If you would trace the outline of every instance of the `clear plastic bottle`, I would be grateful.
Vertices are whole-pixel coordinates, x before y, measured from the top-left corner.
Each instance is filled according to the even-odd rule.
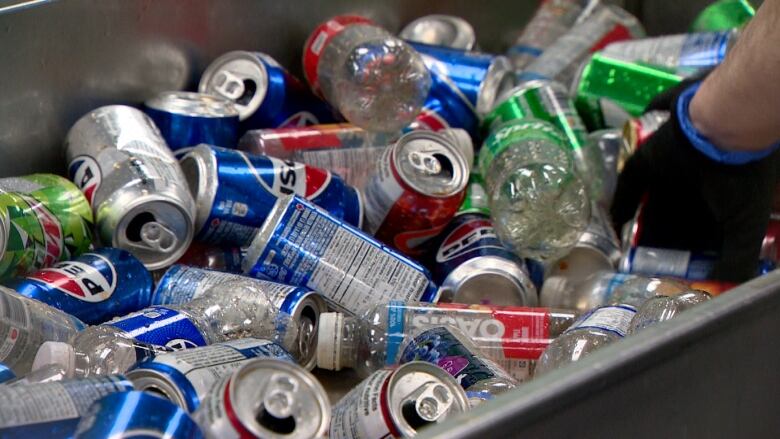
[[[541,375],[570,363],[578,361],[586,355],[626,336],[630,323],[637,311],[634,307],[627,305],[615,305],[598,308],[582,316],[567,330],[559,337],[552,341],[540,358],[537,366],[536,373]]]
[[[485,141],[479,156],[479,171],[485,178],[485,184],[496,231],[503,243],[518,254],[543,261],[559,259],[575,244],[590,222],[590,204],[585,186],[575,170],[569,148],[559,131],[550,123],[534,119],[521,119],[508,122],[494,130]]]
[[[413,121],[420,111],[428,94],[431,82],[430,74],[419,54],[405,42],[363,17],[351,16],[339,16],[331,19],[316,28],[305,44],[303,62],[305,74],[314,91],[320,93],[352,123],[369,131],[392,133],[397,132]]]
[[[637,313],[632,320],[628,333],[632,334],[661,322],[672,319],[682,312],[686,311],[694,306],[707,301],[711,300],[711,295],[706,292],[698,290],[691,290],[672,296],[667,296],[659,295],[651,298],[646,301],[638,308]]]
[[[84,323],[71,315],[36,300],[27,298],[4,286],[0,286],[0,361],[13,370],[17,376],[23,376],[29,372],[39,346],[48,341],[65,341],[87,327]]]
[[[228,281],[207,291],[196,299],[182,305],[154,306],[102,324],[90,327],[70,339],[68,343],[44,343],[35,359],[35,369],[51,364],[59,364],[65,368],[69,377],[80,377],[124,373],[139,361],[153,357],[157,352],[170,350],[159,346],[175,349],[207,345],[218,342],[250,337],[273,340],[283,346],[296,358],[298,328],[287,314],[278,312],[263,292],[245,283]]]
[[[423,330],[444,325],[459,329],[491,360],[505,370],[517,381],[525,381],[532,376],[535,362],[552,339],[562,333],[574,320],[575,314],[571,312],[537,308],[500,306],[390,302],[377,305],[360,317],[349,317],[339,313],[321,313],[318,336],[317,361],[320,368],[338,370],[351,367],[364,377],[383,367],[397,363],[404,344],[415,334]]]
[[[616,273],[608,271],[599,271],[583,280],[577,278],[571,279],[564,276],[551,276],[545,280],[540,293],[540,302],[542,306],[586,312],[595,308],[612,304],[624,304],[636,307],[640,306],[645,301],[657,295],[673,295],[689,289],[685,285],[670,279],[661,279],[628,274]]]

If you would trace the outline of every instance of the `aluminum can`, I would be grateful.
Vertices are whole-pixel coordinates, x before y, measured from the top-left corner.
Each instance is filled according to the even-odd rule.
[[[79,119],[69,131],[65,143],[70,178],[85,194],[93,209],[98,236],[103,245],[128,250],[152,270],[171,264],[184,253],[192,239],[195,205],[179,165],[151,119],[139,110],[125,106],[107,106],[96,109]]]
[[[514,72],[508,59],[501,55],[494,55],[425,44],[410,42],[411,46],[421,54],[430,71],[442,74],[452,82],[466,97],[480,115],[485,114],[494,106],[496,98],[504,92],[516,85]]]
[[[523,261],[501,244],[494,230],[492,221],[489,216],[482,213],[466,213],[458,214],[449,224],[442,234],[443,238],[438,246],[432,266],[433,279],[441,286],[441,301],[449,302],[494,305],[537,306],[536,289],[530,279]]]
[[[395,140],[399,134],[373,133],[349,124],[331,124],[303,127],[252,130],[246,133],[239,142],[239,149],[250,153],[270,156],[283,160],[291,160],[327,170],[342,177],[347,184],[360,190],[364,188],[374,169],[373,165],[381,155],[385,147]]]
[[[474,50],[476,45],[476,36],[473,27],[464,19],[450,15],[434,14],[417,18],[405,26],[399,34],[399,37],[408,41],[469,51]]]
[[[51,174],[35,174],[26,176],[0,179],[0,280],[11,277],[23,275],[30,271],[52,265],[57,262],[75,257],[88,250],[92,244],[92,211],[86,198],[76,186],[65,178]]]
[[[439,234],[456,213],[464,198],[471,165],[454,141],[438,133],[423,131],[414,131],[404,135],[393,145],[386,149],[365,192],[366,229],[378,239],[409,255],[419,256],[424,253],[424,243]]]
[[[585,124],[591,131],[608,127],[622,127],[627,120],[641,115],[652,99],[660,93],[678,84],[683,80],[682,76],[666,68],[625,61],[600,54],[595,54],[582,64],[573,82],[571,95],[575,97],[575,105]]]
[[[239,369],[216,384],[201,405],[195,416],[209,438],[284,438],[295,439],[320,438],[326,435],[331,416],[331,409],[325,390],[315,377],[295,364],[275,359],[255,359],[248,362]]]
[[[191,413],[197,409],[213,385],[223,377],[227,376],[253,358],[273,358],[292,363],[296,362],[291,355],[273,341],[250,338],[246,338],[163,354],[149,361],[143,362],[127,373],[127,378],[132,381],[136,389],[154,393],[164,397]]]
[[[261,280],[238,275],[178,265],[173,265],[158,283],[152,299],[152,305],[173,305],[186,303],[198,297],[211,288],[230,282],[248,282],[254,287],[263,291],[278,311],[287,314],[296,323],[298,330],[298,349],[301,355],[300,363],[310,371],[316,364],[316,351],[318,323],[320,314],[328,311],[326,303],[322,296],[307,288],[286,285],[274,282]]]
[[[249,247],[244,265],[244,272],[253,277],[263,278],[291,285],[302,286],[320,293],[330,306],[349,315],[361,315],[376,303],[392,300],[434,302],[438,297],[438,290],[427,269],[377,241],[356,228],[336,219],[299,196],[291,195],[278,200],[267,220]]]
[[[336,122],[333,110],[322,100],[317,97],[297,78],[292,75],[270,56],[261,52],[233,51],[224,54],[212,62],[203,73],[199,86],[199,92],[219,96],[234,102],[238,110],[241,123],[241,131],[260,128],[299,127],[302,126]]]
[[[655,110],[644,113],[636,118],[632,118],[625,122],[623,129],[623,137],[628,141],[628,156],[635,151],[670,118],[670,111],[663,111]],[[626,157],[618,163],[620,163],[618,170],[621,170]]]
[[[748,0],[719,0],[710,5],[706,8],[696,17],[691,26],[690,31],[695,32],[716,31],[733,29],[743,27],[755,14],[755,10]]]
[[[73,260],[61,262],[13,281],[8,285],[24,296],[38,300],[68,313],[88,324],[99,324],[117,316],[121,316],[145,308],[150,304],[152,289],[152,279],[150,274],[139,260],[125,250],[112,248],[102,248],[92,252],[86,253]]]
[[[442,72],[430,70],[431,86],[422,109],[416,118],[408,127],[407,131],[419,130],[440,131],[449,128],[460,128],[466,130],[472,138],[479,139],[479,118],[473,105],[451,80]],[[423,55],[424,60],[428,59]]]
[[[711,278],[711,274],[719,255],[711,253],[697,253],[685,250],[667,249],[637,246],[626,251],[620,261],[619,270],[624,273],[639,274],[649,276],[673,277],[691,280],[707,280]]]
[[[249,155],[241,151],[203,145],[199,145],[182,158],[181,165],[196,200],[196,237],[199,241],[213,244],[247,246],[280,196],[293,193],[304,196],[336,217],[358,227],[362,224],[363,206],[359,191],[345,184],[340,177],[322,169],[287,160],[282,160],[267,156]]]
[[[0,364],[0,384],[7,382],[16,378],[16,376],[12,369],[5,365],[1,363]]]
[[[27,437],[31,438],[56,437],[72,437],[82,416],[86,414],[91,405],[105,395],[133,390],[132,384],[121,375],[64,380],[59,382],[40,383],[21,386],[0,386],[0,437]]]
[[[630,62],[641,62],[674,70],[681,75],[688,76],[692,75],[703,69],[712,68],[720,64],[725,58],[727,53],[737,40],[739,34],[738,30],[671,35],[617,42],[609,45],[600,52],[604,55]]]
[[[134,339],[146,343],[178,350],[207,345],[206,335],[199,329],[195,321],[184,312],[165,306],[151,306],[141,310],[112,320],[101,325],[111,326],[120,330]]]
[[[203,143],[215,145],[227,148],[236,148],[239,132],[239,113],[233,102],[218,96],[201,93],[178,91],[167,91],[159,94],[145,102],[145,111],[155,123],[169,147],[178,156],[181,149],[198,145]]]
[[[422,361],[413,361],[395,368],[382,369],[375,372],[355,387],[334,406],[329,435],[330,439],[365,439],[415,436],[418,428],[426,425],[442,423],[451,416],[469,410],[469,403],[465,393],[451,375],[437,366]]]
[[[552,79],[568,85],[576,73],[578,67],[589,54],[605,47],[610,43],[644,36],[644,30],[638,20],[632,15],[616,5],[608,5],[598,2],[594,6],[589,14],[565,33],[546,49],[542,54],[529,64],[519,76],[521,81],[536,79]]]
[[[508,56],[511,60],[515,71],[522,71],[525,67],[542,54],[545,49],[554,43],[557,39],[563,35],[577,22],[586,17],[598,2],[598,0],[546,0],[541,3],[530,20],[525,26],[521,34],[508,50]]]
[[[199,427],[191,417],[178,406],[164,399],[147,392],[135,391],[110,394],[97,401],[79,423],[75,435],[75,439],[93,439],[141,437],[175,439],[200,439],[204,437]]]

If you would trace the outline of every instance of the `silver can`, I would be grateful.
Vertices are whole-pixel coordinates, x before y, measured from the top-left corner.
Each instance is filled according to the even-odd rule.
[[[399,34],[402,39],[425,44],[443,46],[457,49],[468,50],[474,50],[476,43],[476,36],[473,27],[465,20],[459,17],[448,15],[435,14],[424,16],[416,19],[405,26]]]
[[[469,402],[464,391],[451,375],[437,366],[422,361],[413,361],[392,369],[383,369],[375,372],[355,387],[334,406],[329,435],[330,439],[367,439],[415,436],[419,428],[444,421],[451,415],[467,411],[469,407]]]
[[[194,412],[199,406],[214,383],[255,358],[273,358],[293,363],[294,359],[282,347],[271,341],[251,338],[245,338],[211,345],[162,354],[149,361],[143,363],[126,374],[136,389],[157,394],[173,402],[189,412]]]
[[[195,203],[189,191],[181,168],[151,119],[141,111],[127,106],[116,105],[98,108],[79,119],[69,131],[65,143],[70,178],[85,194],[93,209],[98,237],[103,245],[126,249],[140,259],[148,269],[153,270],[169,265],[178,259],[186,250],[193,238]]]
[[[449,274],[441,285],[441,301],[458,303],[475,304],[488,302],[492,305],[503,306],[536,306],[538,302],[536,290],[527,273],[518,263],[501,257],[491,256],[478,256],[460,265]]]
[[[247,363],[233,373],[215,384],[195,414],[195,418],[208,438],[282,438],[289,439],[320,438],[326,435],[332,411],[325,390],[315,377],[297,365],[274,359],[255,359]]]

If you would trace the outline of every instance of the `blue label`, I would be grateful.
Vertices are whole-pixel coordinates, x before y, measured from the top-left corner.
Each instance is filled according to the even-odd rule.
[[[182,304],[193,300],[201,283],[206,276],[207,271],[196,269],[191,269],[191,267],[176,264],[170,267],[159,281],[153,295],[151,303],[154,305],[175,304]]]
[[[286,350],[276,343],[269,343],[251,347],[249,348],[241,349],[231,346],[227,346],[242,354],[246,358],[270,358],[283,360],[291,363],[295,363],[294,359]]]
[[[508,51],[509,54],[524,54],[529,55],[533,57],[539,57],[543,52],[543,50],[539,48],[525,45],[516,45],[509,48]]]
[[[16,376],[12,370],[8,367],[3,364],[0,364],[0,383],[4,383],[5,382],[13,379],[17,377]]]
[[[153,306],[106,324],[120,329],[133,338],[146,343],[178,349],[190,348],[197,346],[203,346],[207,344],[203,335],[192,321],[184,314],[176,310],[161,306]]]
[[[397,357],[399,349],[405,337],[405,306],[404,302],[398,301],[391,301],[388,305],[388,313],[387,320],[388,332],[386,344],[386,359],[385,364],[389,366],[397,363]]]
[[[434,131],[449,128],[461,128],[467,131],[473,139],[479,139],[479,118],[467,97],[460,92],[455,85],[439,72],[431,71],[431,87],[427,96],[422,110],[413,123],[403,131],[410,131],[414,129],[426,129]]]
[[[679,62],[679,67],[703,68],[715,66],[721,63],[725,58],[728,47],[728,43],[731,37],[731,31],[725,31],[723,32],[697,33],[689,34],[686,38],[680,53]]]

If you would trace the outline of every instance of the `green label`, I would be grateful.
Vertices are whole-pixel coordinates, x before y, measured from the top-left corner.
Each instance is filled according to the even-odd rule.
[[[543,141],[555,144],[562,149],[567,150],[571,149],[556,128],[548,122],[532,119],[525,119],[507,123],[491,133],[485,141],[479,155],[479,171],[485,176],[489,170],[490,165],[494,159],[512,145],[536,141]]]

